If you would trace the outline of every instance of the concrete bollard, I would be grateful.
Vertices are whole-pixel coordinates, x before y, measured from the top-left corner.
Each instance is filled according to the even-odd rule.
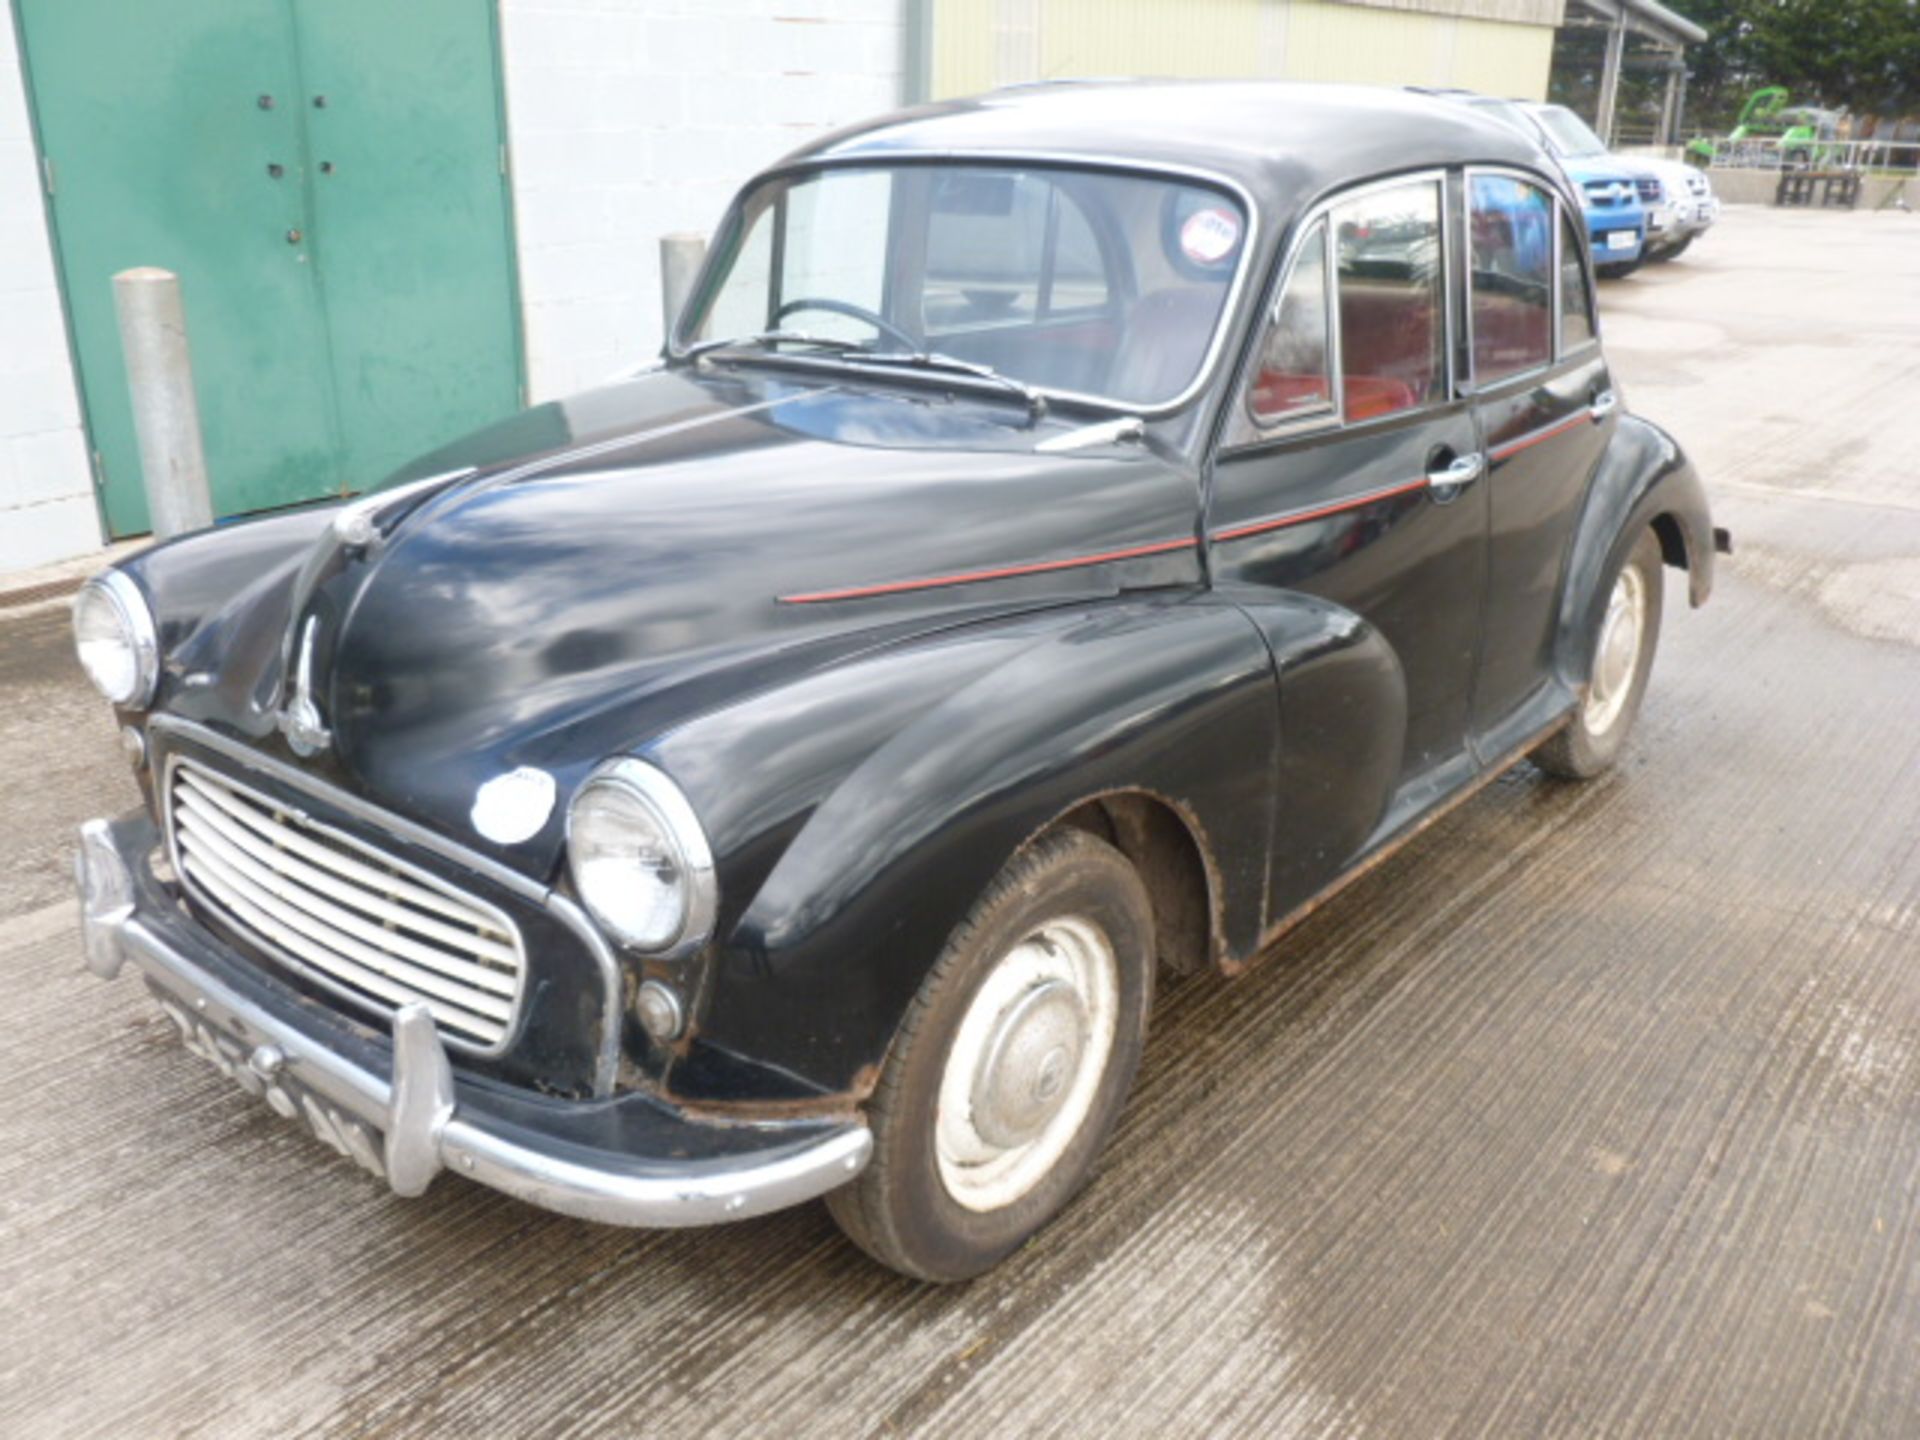
[[[667,336],[671,337],[675,326],[691,294],[697,276],[706,258],[706,240],[702,235],[691,233],[678,233],[662,236],[660,244],[664,330]]]
[[[112,282],[153,535],[161,540],[212,525],[213,515],[187,337],[181,288],[177,275],[163,269],[143,267],[116,273]]]

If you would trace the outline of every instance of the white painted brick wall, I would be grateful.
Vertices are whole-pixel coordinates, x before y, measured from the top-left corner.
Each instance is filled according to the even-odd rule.
[[[581,389],[653,356],[661,340],[657,241],[665,232],[712,229],[735,189],[756,170],[823,131],[896,106],[899,92],[900,6],[897,0],[501,0],[509,130],[530,383],[535,400]],[[0,576],[92,550],[102,540],[30,131],[10,0],[0,10]]]
[[[661,338],[657,239],[675,231],[711,232],[732,194],[753,172],[826,130],[893,108],[900,102],[900,0],[502,0],[503,48],[530,387],[536,401],[584,388],[654,356]]]
[[[43,206],[10,3],[0,11],[0,576],[84,553],[100,546],[101,531],[81,426],[79,405]]]

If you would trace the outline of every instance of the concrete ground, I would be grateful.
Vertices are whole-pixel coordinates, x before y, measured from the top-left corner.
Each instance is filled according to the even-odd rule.
[[[1607,338],[1629,405],[1668,424],[1692,451],[1740,545],[1708,610],[1689,613],[1676,580],[1651,695],[1625,765],[1600,783],[1569,788],[1522,767],[1330,904],[1247,977],[1169,985],[1127,1119],[1097,1183],[1043,1239],[971,1287],[928,1289],[877,1270],[839,1238],[819,1205],[715,1231],[633,1235],[556,1219],[446,1178],[422,1202],[397,1202],[185,1053],[131,978],[107,987],[79,975],[65,854],[73,824],[131,799],[105,716],[72,667],[57,605],[0,621],[0,755],[8,864],[0,888],[0,1429],[18,1437],[702,1434],[1913,1435],[1920,1417],[1920,528],[1920,216],[1735,211],[1689,256],[1604,288]]]

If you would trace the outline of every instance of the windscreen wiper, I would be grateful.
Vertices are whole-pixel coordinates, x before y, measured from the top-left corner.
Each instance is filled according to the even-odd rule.
[[[680,359],[693,360],[723,350],[752,348],[771,351],[781,344],[807,345],[869,365],[968,375],[1004,389],[1021,398],[1031,418],[1037,419],[1047,413],[1047,398],[1038,390],[988,365],[930,351],[878,351],[858,342],[787,329],[773,329],[748,335],[701,341],[681,352]]]
[[[680,358],[690,360],[714,352],[732,348],[754,348],[770,350],[781,344],[803,344],[834,353],[866,352],[867,347],[858,342],[786,329],[772,329],[746,335],[712,339],[699,342],[680,352]]]
[[[860,364],[908,368],[924,371],[963,374],[989,382],[1018,396],[1026,405],[1030,418],[1037,419],[1047,413],[1048,401],[1039,390],[987,365],[931,351],[908,352],[859,350],[854,357]]]

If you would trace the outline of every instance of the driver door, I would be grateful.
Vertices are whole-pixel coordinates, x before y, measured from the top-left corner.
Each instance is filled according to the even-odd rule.
[[[1214,473],[1208,529],[1214,582],[1272,635],[1280,667],[1282,763],[1269,914],[1277,918],[1307,899],[1404,820],[1471,778],[1470,709],[1487,575],[1487,508],[1474,415],[1453,385],[1448,183],[1436,172],[1372,185],[1332,204],[1303,224],[1284,269],[1255,365],[1234,411]],[[1287,631],[1316,601],[1333,631],[1367,632],[1348,674],[1290,681]],[[1399,711],[1390,696],[1398,684],[1405,702]]]

